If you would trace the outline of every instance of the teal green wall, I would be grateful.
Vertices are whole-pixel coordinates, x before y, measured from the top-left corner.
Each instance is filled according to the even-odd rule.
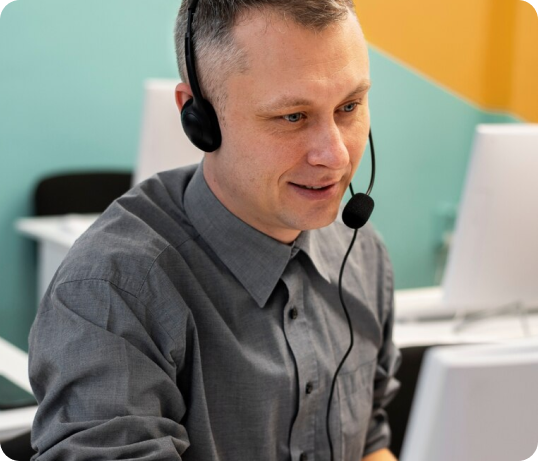
[[[6,7],[0,18],[0,335],[26,350],[28,332],[35,313],[35,264],[33,244],[14,230],[13,223],[17,218],[30,215],[33,189],[39,177],[61,171],[101,168],[131,169],[136,161],[143,97],[143,81],[147,78],[177,78],[172,33],[179,0],[17,0]],[[373,195],[377,204],[372,220],[387,244],[395,267],[397,288],[433,285],[437,246],[442,234],[444,218],[441,210],[457,206],[474,128],[478,122],[515,121],[511,117],[486,114],[371,48],[371,112],[378,171]],[[369,161],[367,155],[355,180],[356,190],[366,190],[369,173]]]
[[[486,113],[371,47],[370,53],[372,88],[369,94],[372,131],[376,153],[376,181],[372,194],[376,204],[371,220],[381,233],[388,248],[394,265],[396,288],[427,287],[441,282],[435,277],[440,247],[444,230],[451,230],[454,214],[458,206],[476,124],[481,123],[508,123],[520,121],[510,116]],[[355,191],[366,191],[370,173],[369,151],[354,182]]]
[[[175,17],[180,4],[179,0],[18,0],[5,7],[0,19],[0,335],[26,349],[28,331],[35,313],[36,284],[32,243],[15,232],[13,225],[16,218],[31,214],[31,201],[34,186],[40,177],[60,171],[91,169],[95,168],[132,169],[137,156],[143,97],[143,80],[149,77],[177,78],[172,34]]]

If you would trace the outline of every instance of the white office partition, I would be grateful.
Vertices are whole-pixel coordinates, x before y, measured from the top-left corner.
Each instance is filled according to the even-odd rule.
[[[202,159],[203,153],[190,142],[182,129],[180,114],[175,102],[175,87],[180,80],[150,79],[145,82],[145,98],[140,140],[138,161],[133,178],[133,185],[138,183],[158,172],[196,163]]]

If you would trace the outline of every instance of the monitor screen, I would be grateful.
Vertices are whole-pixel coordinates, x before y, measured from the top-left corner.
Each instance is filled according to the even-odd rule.
[[[145,82],[145,97],[141,128],[138,160],[133,177],[133,186],[159,172],[200,162],[203,157],[203,153],[191,143],[185,134],[182,127],[180,113],[175,101],[175,88],[179,80],[159,79],[150,79]]]
[[[538,217],[538,124],[492,124],[477,126],[471,157],[457,221],[443,281],[444,304],[459,308],[501,308],[512,303],[520,303],[529,307],[538,307]]]
[[[457,308],[500,308],[517,302],[532,308],[538,307],[538,206],[538,124],[492,124],[477,126],[458,216],[442,284],[444,295],[443,304]]]

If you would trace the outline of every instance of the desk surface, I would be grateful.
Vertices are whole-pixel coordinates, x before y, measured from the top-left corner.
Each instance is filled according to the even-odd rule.
[[[78,237],[90,227],[100,214],[70,214],[61,216],[34,217],[18,219],[15,224],[17,230],[27,236],[40,241],[49,241],[68,248],[72,246]]]
[[[459,322],[452,320],[438,320],[418,322],[396,322],[394,326],[394,342],[399,348],[422,345],[464,343],[497,342],[523,338],[526,334],[520,317],[510,316],[493,317],[470,323],[459,332],[454,331]],[[531,336],[538,336],[538,314],[528,315],[528,331]]]

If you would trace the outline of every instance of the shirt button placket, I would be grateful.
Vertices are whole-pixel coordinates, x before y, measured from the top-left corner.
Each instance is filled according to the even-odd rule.
[[[306,388],[309,383],[314,384],[317,376],[317,363],[315,353],[309,333],[309,325],[303,298],[304,293],[303,278],[299,262],[295,259],[291,260],[283,276],[283,280],[286,285],[289,294],[287,307],[283,311],[284,317],[283,321],[284,332],[292,355],[296,365],[296,375],[299,393],[296,397],[298,406],[296,415],[293,421],[289,439],[289,449],[294,461],[307,461],[306,454],[314,450],[315,440],[316,415],[315,410],[318,404],[315,394],[306,396]]]

